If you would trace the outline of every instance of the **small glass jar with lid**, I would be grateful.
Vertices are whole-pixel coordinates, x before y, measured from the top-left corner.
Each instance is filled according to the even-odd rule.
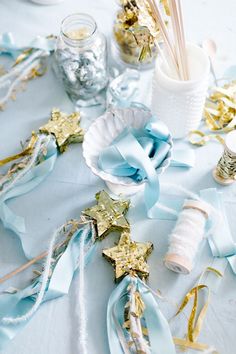
[[[71,100],[76,104],[79,101],[86,101],[96,97],[107,85],[108,79],[107,49],[106,38],[102,33],[98,31],[96,23],[92,17],[86,14],[79,13],[70,15],[62,21],[60,36],[58,37],[57,46],[55,53],[58,73],[63,82],[66,91]]]

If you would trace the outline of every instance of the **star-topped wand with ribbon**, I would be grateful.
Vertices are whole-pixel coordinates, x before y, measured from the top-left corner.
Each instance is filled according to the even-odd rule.
[[[8,207],[6,203],[9,199],[17,197],[28,192],[33,189],[44,180],[53,169],[59,152],[64,152],[70,143],[81,142],[84,134],[83,129],[79,126],[80,118],[79,113],[73,113],[69,115],[59,111],[58,109],[52,110],[50,119],[47,124],[40,128],[37,133],[33,132],[31,137],[26,144],[26,147],[19,153],[0,160],[0,167],[14,161],[18,161],[11,165],[6,174],[0,177],[0,217],[5,227],[15,232],[20,238],[24,252],[27,257],[31,258],[24,236],[26,232],[24,218],[15,215]]]
[[[113,265],[115,272],[115,281],[120,283],[112,293],[108,301],[107,316],[107,326],[109,346],[111,354],[127,354],[134,353],[145,354],[156,353],[175,354],[175,348],[167,321],[161,313],[155,300],[149,288],[144,281],[149,275],[149,267],[146,261],[153,248],[152,242],[136,242],[131,239],[129,223],[123,214],[121,219],[118,212],[118,217],[110,223],[110,226],[104,229],[111,230],[111,226],[121,224],[122,230],[118,244],[108,249],[103,249],[103,256]],[[84,212],[89,216],[94,217],[95,210],[90,209]],[[113,215],[116,215],[117,210],[114,206]],[[100,219],[100,215],[96,215],[96,220]],[[102,235],[104,234],[102,229]]]
[[[85,309],[84,278],[84,273],[85,267],[93,255],[96,242],[101,240],[112,231],[117,230],[122,232],[129,229],[129,224],[125,217],[126,212],[128,211],[129,201],[112,199],[104,190],[96,194],[97,204],[84,210],[79,219],[70,220],[61,226],[52,236],[48,250],[28,262],[19,268],[1,278],[0,284],[42,259],[46,259],[43,269],[39,271],[35,271],[36,277],[31,284],[24,289],[20,290],[11,288],[3,293],[0,299],[0,350],[4,347],[31,318],[41,305],[45,302],[67,294],[75,272],[79,269],[79,286],[77,313],[79,318],[81,339],[80,343],[83,343],[83,347],[79,348],[79,353],[86,353],[86,340],[82,340],[86,327],[86,316],[83,317]]]

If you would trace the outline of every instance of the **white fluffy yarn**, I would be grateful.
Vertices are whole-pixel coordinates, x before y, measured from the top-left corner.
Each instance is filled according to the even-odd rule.
[[[30,73],[32,69],[36,67],[40,61],[40,56],[41,58],[44,54],[44,50],[37,50],[36,52],[32,54],[20,64],[19,64],[13,68],[10,72],[0,77],[0,88],[8,87],[4,96],[0,98],[0,105],[2,105],[6,103],[9,99],[13,91],[22,80]]]
[[[40,290],[38,293],[36,300],[34,304],[29,311],[25,314],[14,318],[10,317],[5,317],[1,319],[0,323],[7,324],[18,324],[28,320],[37,310],[41,304],[45,293],[50,272],[50,269],[54,247],[58,236],[63,229],[64,229],[64,225],[58,229],[53,235],[50,242],[48,250],[48,254],[46,260],[43,273],[42,276],[42,281]]]
[[[194,261],[196,255],[199,248],[200,244],[204,237],[205,232],[205,228],[207,217],[208,212],[207,204],[202,202],[190,201],[188,207],[184,207],[179,216],[176,224],[174,228],[169,237],[169,248],[167,253],[165,257],[165,265],[170,269],[176,272],[183,273],[188,273],[191,271]],[[202,209],[195,207],[194,203],[199,203]],[[191,203],[194,205],[191,208]]]
[[[87,328],[86,323],[87,325],[87,320],[85,304],[85,280],[84,276],[85,264],[85,241],[87,233],[86,229],[81,233],[80,242],[79,265],[79,287],[77,287],[77,290],[79,290],[78,295],[78,301],[76,304],[76,313],[78,321],[79,328],[78,333],[79,334],[78,341],[79,350],[78,351],[79,354],[87,354]]]

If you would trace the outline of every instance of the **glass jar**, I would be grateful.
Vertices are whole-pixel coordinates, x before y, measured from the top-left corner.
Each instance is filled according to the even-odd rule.
[[[118,0],[119,8],[117,12],[113,27],[113,43],[112,48],[115,58],[129,66],[141,69],[146,69],[152,67],[157,54],[157,48],[155,43],[155,39],[148,27],[141,23],[140,16],[141,11],[136,3],[136,0],[129,1],[123,0]]]
[[[107,48],[105,36],[98,31],[96,23],[92,17],[86,14],[71,14],[62,21],[60,36],[59,36],[57,43],[57,48],[55,52],[58,73],[62,80],[66,91],[71,100],[75,103],[80,100],[85,101],[95,97],[105,88],[108,82],[107,52]]]

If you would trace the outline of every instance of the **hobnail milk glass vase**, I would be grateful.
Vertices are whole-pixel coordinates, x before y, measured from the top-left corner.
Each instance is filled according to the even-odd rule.
[[[197,129],[201,121],[208,87],[208,83],[210,68],[209,58],[203,49],[193,44],[187,44],[187,50],[189,66],[190,80],[186,81],[181,81],[174,77],[173,73],[169,73],[163,62],[159,59],[156,63],[153,76],[152,91],[152,112],[168,126],[173,138],[183,138],[192,130]]]

